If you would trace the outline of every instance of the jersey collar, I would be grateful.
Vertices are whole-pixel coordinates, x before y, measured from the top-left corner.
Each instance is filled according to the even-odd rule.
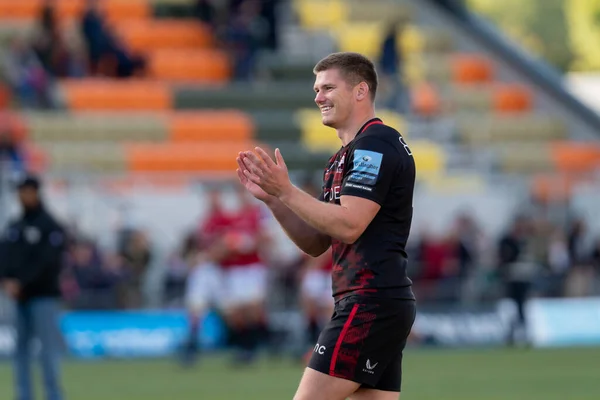
[[[369,128],[370,126],[378,124],[383,124],[383,122],[380,118],[376,117],[375,117],[366,122],[360,129],[357,134],[357,136],[361,134]]]
[[[340,150],[347,149],[350,144],[354,142],[358,136],[368,129],[370,126],[375,125],[383,124],[383,122],[380,118],[376,117],[367,121],[359,130],[357,134],[346,146],[342,146]]]

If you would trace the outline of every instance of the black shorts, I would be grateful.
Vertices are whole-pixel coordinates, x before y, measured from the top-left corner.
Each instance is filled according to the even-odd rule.
[[[321,333],[307,367],[326,374],[360,383],[362,387],[399,392],[401,387],[402,367],[402,354],[416,315],[416,302],[412,300],[369,298],[358,296],[349,296],[336,302],[332,318]]]

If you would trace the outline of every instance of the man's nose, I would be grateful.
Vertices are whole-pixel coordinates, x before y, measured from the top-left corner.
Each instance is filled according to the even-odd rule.
[[[321,93],[323,92],[318,92],[315,97],[315,103],[319,104],[324,102],[325,100],[325,96]]]

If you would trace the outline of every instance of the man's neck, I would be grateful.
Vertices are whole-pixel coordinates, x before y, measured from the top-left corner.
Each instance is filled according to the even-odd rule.
[[[370,110],[370,111],[361,115],[351,122],[346,126],[337,130],[338,137],[341,139],[343,147],[347,145],[355,138],[362,126],[370,120],[375,118],[375,110]]]

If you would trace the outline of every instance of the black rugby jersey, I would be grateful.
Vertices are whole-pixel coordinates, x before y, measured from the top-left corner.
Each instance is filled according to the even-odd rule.
[[[320,197],[321,201],[340,204],[340,197],[344,195],[356,196],[374,201],[382,207],[364,232],[354,244],[346,244],[332,238],[333,261],[334,265],[332,274],[334,299],[338,300],[349,295],[407,299],[415,299],[411,287],[412,283],[407,274],[407,255],[405,249],[410,230],[413,210],[413,196],[415,180],[415,165],[411,151],[398,131],[386,125],[378,118],[374,118],[363,125],[354,140],[339,150],[329,161],[323,177],[323,189]]]

